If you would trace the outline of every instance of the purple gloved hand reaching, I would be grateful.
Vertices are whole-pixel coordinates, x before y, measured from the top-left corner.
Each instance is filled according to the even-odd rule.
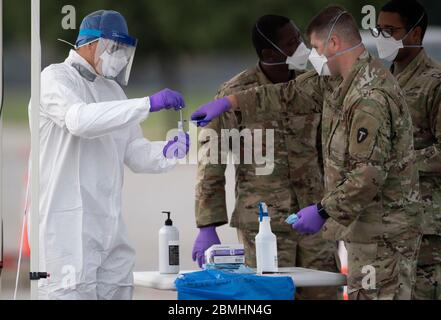
[[[163,109],[169,109],[174,108],[176,111],[185,107],[185,102],[183,96],[178,92],[168,89],[164,89],[150,96],[150,111],[155,112],[159,111]]]
[[[203,127],[210,123],[214,119],[218,117],[227,111],[231,109],[232,106],[230,101],[226,96],[225,98],[217,99],[199,107],[191,116],[191,120],[196,121],[199,127]]]
[[[197,261],[200,269],[205,262],[205,251],[213,245],[217,244],[221,244],[220,240],[217,234],[215,226],[208,226],[206,227],[202,227],[196,239],[193,247],[192,254],[193,261]]]
[[[302,234],[313,234],[319,232],[326,221],[327,214],[323,209],[320,204],[318,205],[314,205],[304,208],[297,213],[298,221],[292,225],[292,228]]]

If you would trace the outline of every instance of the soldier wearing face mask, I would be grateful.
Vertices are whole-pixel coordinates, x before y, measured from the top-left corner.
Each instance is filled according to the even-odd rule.
[[[379,15],[377,28],[371,31],[376,40],[380,57],[393,62],[391,70],[403,90],[412,118],[417,163],[421,193],[424,204],[424,211],[422,229],[424,235],[418,258],[417,277],[414,295],[414,299],[441,299],[441,65],[431,59],[427,54],[422,44],[428,23],[428,16],[423,6],[415,0],[402,1],[393,0],[384,5]]]
[[[322,165],[320,159],[319,127],[321,116],[321,107],[314,109],[314,103],[299,104],[282,113],[278,106],[277,100],[284,99],[281,93],[271,96],[262,97],[269,100],[264,106],[252,102],[225,114],[211,123],[207,127],[218,131],[219,141],[210,141],[207,137],[200,141],[202,147],[217,143],[220,151],[221,129],[252,129],[274,129],[274,171],[267,175],[256,175],[256,165],[243,163],[236,165],[236,204],[231,220],[231,226],[238,229],[238,238],[244,243],[246,255],[246,263],[251,266],[256,266],[255,247],[254,240],[258,230],[258,203],[263,200],[269,205],[272,227],[278,238],[278,255],[279,267],[291,267],[296,266],[324,270],[334,272],[338,270],[336,260],[336,243],[322,239],[321,234],[313,235],[301,235],[292,231],[289,225],[284,222],[287,213],[314,202],[322,197],[323,187]],[[310,51],[304,44],[298,29],[289,19],[281,16],[267,15],[259,19],[253,28],[252,38],[259,60],[256,66],[240,73],[222,86],[217,94],[218,98],[263,85],[285,84],[304,73]],[[203,160],[198,167],[198,181],[196,189],[196,221],[200,231],[193,248],[193,259],[203,264],[203,252],[213,244],[221,243],[215,228],[228,223],[225,192],[225,176],[226,164],[204,164]],[[298,291],[300,299],[337,299],[337,288],[302,289]]]
[[[325,181],[325,195],[317,204],[304,208],[297,213],[298,221],[292,227],[300,233],[314,233],[322,229],[325,234],[337,230],[344,241],[348,252],[348,293],[350,299],[411,299],[415,279],[416,257],[421,239],[419,225],[421,217],[419,187],[413,147],[412,125],[410,113],[398,84],[388,70],[366,51],[362,43],[357,24],[352,16],[341,7],[332,6],[323,10],[312,19],[307,31],[313,48],[310,59],[319,74],[341,75],[344,81],[325,102],[323,109],[329,116],[323,117],[322,128]]]
[[[323,109],[322,128],[322,139],[325,187],[324,196],[315,204],[307,206],[297,212],[297,221],[292,226],[297,232],[305,234],[328,233],[337,230],[331,226],[338,225],[338,238],[344,239],[348,254],[348,291],[350,299],[411,299],[415,281],[416,259],[421,239],[420,224],[422,213],[413,140],[411,116],[401,89],[392,75],[380,62],[369,54],[361,43],[361,38],[357,24],[351,14],[340,6],[331,6],[324,9],[313,18],[308,28],[308,33],[313,49],[310,60],[319,75],[329,74],[343,77],[343,82],[330,94],[316,96],[301,80],[278,86],[266,86],[231,95],[224,100],[220,99],[201,106],[191,117],[200,122],[206,122],[217,117],[226,109],[230,111],[257,103],[263,107],[270,97],[281,96],[272,103],[284,111],[294,106],[298,114],[316,103]],[[325,86],[327,82],[318,82]]]

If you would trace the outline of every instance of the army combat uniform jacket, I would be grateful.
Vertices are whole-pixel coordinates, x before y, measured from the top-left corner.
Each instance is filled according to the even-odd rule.
[[[236,164],[236,185],[235,189],[236,203],[230,226],[237,228],[239,238],[244,245],[246,262],[250,267],[256,267],[255,238],[258,228],[258,203],[263,200],[268,204],[272,229],[277,236],[278,260],[279,267],[291,267],[296,266],[334,272],[338,272],[336,243],[324,240],[321,233],[313,235],[300,235],[284,222],[286,217],[300,208],[320,200],[323,195],[323,174],[321,156],[321,145],[319,131],[323,90],[332,91],[330,87],[321,86],[322,82],[315,73],[309,72],[298,76],[296,82],[309,89],[308,93],[295,99],[291,99],[288,88],[294,88],[293,83],[273,85],[258,66],[238,75],[223,85],[216,97],[221,97],[264,85],[259,95],[244,99],[237,110],[223,114],[220,118],[210,123],[208,127],[217,132],[218,140],[202,134],[199,139],[202,149],[214,145],[219,149],[220,141],[230,143],[222,134],[222,130],[252,130],[252,135],[255,139],[254,129],[274,130],[274,139],[273,146],[269,146],[264,136],[263,154],[269,154],[273,148],[274,156],[273,169],[268,174],[258,175],[256,170],[262,165],[244,163],[244,153],[255,151],[241,145],[240,156],[240,163]],[[210,225],[221,225],[228,222],[225,201],[225,164],[214,164],[206,161],[204,156],[198,167],[198,181],[196,191],[196,220],[199,227]],[[296,291],[299,299],[337,299],[337,289],[332,287],[303,289]],[[225,156],[222,152],[215,148],[220,156]],[[259,144],[253,145],[254,149],[260,149]]]
[[[274,166],[270,174],[256,175],[256,169],[262,166],[256,163],[244,164],[243,152],[254,152],[249,149],[245,150],[241,144],[240,163],[235,165],[236,181],[236,204],[231,220],[231,226],[239,229],[258,230],[258,203],[263,200],[269,207],[273,231],[292,232],[290,226],[283,222],[289,214],[296,211],[300,208],[320,200],[323,194],[323,180],[321,159],[319,129],[321,118],[321,98],[316,94],[304,97],[286,105],[290,97],[282,95],[283,91],[289,84],[272,84],[258,66],[240,74],[223,85],[216,97],[220,97],[263,85],[269,88],[255,99],[242,103],[235,112],[228,112],[206,126],[218,132],[219,139],[226,139],[222,135],[221,129],[251,130],[252,134],[257,129],[263,130],[262,142],[266,141],[265,130],[274,130]],[[225,197],[225,164],[214,164],[200,162],[198,169],[198,176],[196,192],[196,220],[198,228],[209,225],[222,225],[228,222]],[[216,143],[220,149],[219,143],[201,135],[201,147]],[[303,81],[305,86],[308,81],[317,80],[318,76],[312,79],[306,75]],[[263,146],[262,155],[266,154],[269,146]]]
[[[343,82],[330,99],[325,99],[323,123],[323,150],[325,177],[325,195],[321,203],[330,217],[324,228],[324,233],[339,231],[337,238],[344,238],[348,253],[348,292],[350,299],[411,299],[415,281],[416,261],[420,240],[421,205],[413,140],[411,115],[402,92],[392,75],[381,63],[365,52],[359,59]],[[370,271],[374,277],[373,286],[366,287],[366,276]]]
[[[429,58],[423,49],[419,54],[402,72],[395,74],[396,78],[404,93],[412,117],[417,166],[419,172],[421,196],[425,204],[425,212],[422,226],[424,234],[441,235],[441,66]]]
[[[424,212],[422,222],[422,231],[424,235],[418,258],[417,277],[414,295],[414,299],[441,299],[441,65],[431,60],[423,49],[405,69],[398,73],[391,70],[402,88],[412,117],[417,166],[419,171],[419,180]]]
[[[324,228],[325,233],[339,231],[339,238],[344,238],[348,251],[348,291],[351,299],[410,299],[415,279],[416,257],[420,236],[421,205],[413,140],[411,116],[399,85],[388,70],[379,61],[374,59],[365,51],[353,67],[350,74],[332,95],[319,98],[309,90],[315,86],[304,86],[297,81],[279,87],[282,92],[275,92],[273,88],[263,87],[235,95],[239,106],[277,94],[284,97],[281,109],[302,100],[301,106],[308,106],[306,100],[310,98],[310,106],[324,97],[322,129],[322,141],[325,177],[325,194],[321,202],[330,217]],[[372,267],[376,275],[373,287],[363,288],[363,280],[366,275],[365,266]]]
[[[362,243],[371,243],[383,238],[392,239],[403,237],[413,237],[421,232],[419,225],[421,218],[420,199],[413,141],[411,116],[401,90],[389,71],[382,66],[380,61],[371,58],[366,51],[353,68],[351,73],[329,99],[325,101],[324,109],[330,111],[329,116],[323,119],[323,147],[325,178],[325,195],[321,203],[331,218],[328,223],[337,223],[346,227],[343,236],[344,240]]]

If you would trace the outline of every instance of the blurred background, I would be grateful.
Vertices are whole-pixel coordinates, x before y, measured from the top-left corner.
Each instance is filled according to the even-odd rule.
[[[340,1],[313,0],[305,1],[273,0],[133,0],[129,1],[111,0],[77,1],[57,0],[41,0],[42,67],[64,61],[70,48],[67,44],[57,41],[58,37],[74,44],[82,17],[98,9],[113,9],[123,14],[127,20],[130,33],[139,39],[130,82],[126,92],[129,97],[140,97],[148,95],[165,86],[184,92],[188,108],[183,112],[187,118],[196,106],[212,98],[221,84],[243,70],[255,65],[257,61],[251,41],[251,29],[259,17],[266,14],[277,14],[289,16],[303,31],[312,16],[324,7],[333,4],[344,5],[360,22],[363,16],[362,7],[368,4],[380,9],[386,0],[356,1],[352,0]],[[1,189],[3,200],[0,205],[3,213],[4,243],[4,268],[1,278],[2,290],[0,298],[11,300],[15,283],[21,224],[23,218],[27,164],[30,142],[27,113],[27,107],[30,96],[30,1],[26,0],[4,1],[4,60],[3,159]],[[166,218],[161,215],[161,210],[170,210],[174,221],[181,234],[181,268],[187,271],[197,266],[191,260],[191,247],[197,231],[194,224],[194,190],[196,175],[196,166],[184,165],[170,173],[158,176],[126,174],[123,209],[131,237],[138,254],[136,270],[157,270],[157,232]],[[429,14],[430,28],[426,37],[426,47],[431,56],[441,62],[441,14],[441,1],[420,0]],[[178,114],[172,111],[165,111],[150,116],[143,125],[145,136],[152,140],[163,140],[167,131],[177,126]],[[29,298],[29,258],[24,256],[18,298]],[[63,30],[61,22],[66,14],[61,12],[65,5],[72,5],[76,12],[75,30]],[[134,297],[151,299],[174,298],[174,294],[137,289]],[[227,205],[230,214],[234,205],[233,168],[229,168],[227,178]],[[238,242],[235,230],[225,226],[219,229],[222,242]],[[362,37],[370,50],[374,51],[372,39],[365,31]]]

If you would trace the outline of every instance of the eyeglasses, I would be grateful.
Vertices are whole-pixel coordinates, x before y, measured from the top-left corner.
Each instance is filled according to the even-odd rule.
[[[370,30],[373,37],[377,38],[382,34],[384,38],[391,38],[395,32],[401,29],[407,29],[404,27],[390,27],[382,28],[378,26],[374,28],[371,28]]]

